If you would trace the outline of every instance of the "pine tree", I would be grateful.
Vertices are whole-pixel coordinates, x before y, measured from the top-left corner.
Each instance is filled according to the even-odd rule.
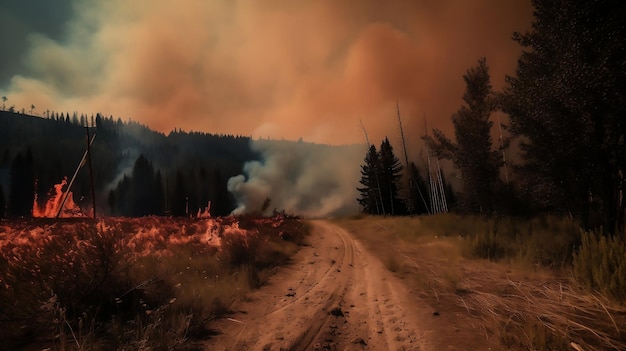
[[[399,159],[395,155],[388,138],[385,138],[381,144],[380,149],[380,188],[385,210],[385,214],[396,215],[402,215],[406,213],[406,206],[400,198],[399,195],[399,182],[402,176],[402,166]]]
[[[371,145],[364,159],[364,163],[361,167],[361,177],[360,184],[364,186],[357,188],[360,194],[359,198],[357,199],[364,213],[371,214],[384,214],[384,209],[380,201],[381,195],[378,184],[380,175],[380,158],[375,146]]]
[[[463,206],[466,210],[490,213],[493,211],[494,190],[498,177],[498,172],[500,165],[498,151],[492,149],[492,142],[490,134],[492,123],[489,119],[490,115],[494,108],[490,78],[485,57],[478,59],[478,66],[469,69],[463,78],[466,84],[466,91],[463,96],[464,105],[452,116],[455,132],[456,143],[453,142],[439,130],[434,130],[434,139],[427,137],[428,142],[438,156],[452,160],[455,167],[460,171],[463,188]]]
[[[131,216],[144,216],[157,214],[157,200],[155,197],[155,177],[153,167],[150,161],[142,154],[137,159],[134,165],[131,180],[130,194],[131,200]]]
[[[598,0],[533,0],[535,18],[531,30],[525,34],[515,33],[514,38],[524,50],[519,59],[515,77],[507,77],[508,86],[503,97],[503,108],[510,116],[512,135],[522,137],[522,155],[525,162],[521,179],[528,179],[525,184],[536,204],[552,210],[567,212],[581,219],[589,226],[601,225],[610,231],[623,226],[624,204],[620,199],[626,165],[626,88],[626,45],[624,41],[626,34],[626,3],[622,1]],[[591,223],[595,208],[596,216],[603,218],[599,223]]]
[[[132,210],[130,200],[131,199],[130,194],[130,179],[125,173],[122,179],[118,183],[118,185],[115,190],[115,196],[112,198],[115,200],[117,213],[122,216],[130,216],[132,212],[130,211]]]

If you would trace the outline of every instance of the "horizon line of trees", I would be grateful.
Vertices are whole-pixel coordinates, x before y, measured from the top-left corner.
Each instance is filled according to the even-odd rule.
[[[205,208],[211,200],[211,215],[227,215],[235,207],[235,201],[227,192],[226,182],[228,178],[240,173],[244,162],[259,158],[259,153],[250,148],[249,137],[183,131],[177,129],[166,135],[154,131],[136,122],[125,122],[96,114],[93,120],[94,128],[89,127],[92,136],[97,133],[97,137],[92,146],[93,179],[96,192],[98,214],[129,216],[156,214],[184,215],[197,213],[198,209]],[[73,174],[86,147],[85,127],[67,120],[67,116],[60,120],[18,115],[10,112],[1,111],[0,116],[0,218],[31,217],[36,193],[39,206],[43,206],[52,187]],[[84,210],[92,207],[89,174],[85,168],[80,170],[72,189],[75,202]],[[150,198],[146,190],[145,184],[153,184],[153,191],[159,192],[158,184],[167,193]],[[183,187],[177,185],[184,184],[184,195],[178,196]]]

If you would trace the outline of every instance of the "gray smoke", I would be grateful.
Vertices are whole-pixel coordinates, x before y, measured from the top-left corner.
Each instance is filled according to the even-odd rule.
[[[252,147],[263,155],[263,162],[253,161],[244,164],[244,174],[229,178],[228,188],[237,198],[239,205],[232,213],[239,214],[260,211],[266,197],[271,199],[270,209],[284,210],[288,213],[316,218],[321,217],[350,215],[358,213],[357,190],[360,168],[366,150],[365,145],[331,146],[298,142],[276,141],[253,141]]]

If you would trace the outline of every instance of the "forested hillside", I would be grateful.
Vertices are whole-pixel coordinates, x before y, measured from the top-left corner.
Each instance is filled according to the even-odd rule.
[[[174,131],[167,135],[153,131],[135,122],[96,115],[60,114],[47,111],[44,118],[0,110],[0,209],[0,216],[17,217],[31,215],[35,193],[41,206],[46,201],[48,192],[65,177],[71,179],[86,149],[87,131],[95,137],[92,147],[92,164],[97,214],[132,216],[171,214],[176,215],[195,214],[211,200],[211,215],[226,215],[235,207],[234,200],[227,191],[226,183],[229,178],[240,173],[244,162],[259,158],[258,154],[251,150],[249,137],[178,131]],[[86,164],[79,172],[72,189],[76,203],[82,208],[91,208],[89,171]]]

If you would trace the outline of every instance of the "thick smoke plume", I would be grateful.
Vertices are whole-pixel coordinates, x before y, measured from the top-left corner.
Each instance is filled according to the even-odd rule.
[[[271,201],[269,210],[275,209],[309,217],[339,216],[357,213],[358,209],[356,200],[357,196],[358,175],[363,156],[366,149],[363,145],[332,147],[316,144],[274,141],[255,141],[252,146],[264,156],[264,162],[255,161],[246,163],[244,170],[245,175],[233,176],[228,182],[228,188],[237,198],[239,206],[233,213],[238,214],[261,211],[264,202],[268,197]]]
[[[459,107],[464,86],[462,75],[481,56],[487,56],[496,89],[502,85],[504,73],[511,73],[520,48],[510,39],[513,31],[527,29],[531,18],[531,5],[529,0],[343,0],[270,0],[266,1],[200,0],[108,0],[60,1],[65,9],[71,2],[74,15],[65,26],[64,33],[30,35],[22,71],[16,71],[10,82],[0,82],[0,94],[10,98],[6,105],[28,110],[35,104],[35,113],[42,114],[47,110],[94,113],[131,118],[166,133],[175,128],[261,137],[296,139],[335,144],[363,142],[358,120],[362,119],[369,129],[373,140],[396,135],[395,104],[399,99],[408,136],[415,139],[423,133],[422,115],[427,114],[429,126],[451,131],[450,115]]]
[[[264,0],[130,0],[57,0],[65,5],[72,3],[74,16],[68,21],[63,34],[42,33],[30,36],[24,62],[9,82],[0,82],[0,96],[8,96],[7,107],[14,105],[18,111],[36,106],[35,113],[42,115],[47,110],[94,113],[132,119],[166,133],[175,128],[277,139],[303,140],[334,145],[364,143],[359,118],[367,128],[373,143],[387,136],[397,145],[396,101],[400,104],[410,158],[418,156],[426,114],[429,127],[452,133],[451,114],[459,108],[465,86],[461,75],[481,57],[486,55],[495,89],[502,87],[504,74],[512,72],[521,49],[510,39],[514,30],[523,31],[531,24],[532,8],[529,0]],[[241,211],[258,210],[266,197],[271,197],[273,207],[313,217],[356,211],[356,185],[365,148],[347,147],[330,152],[318,145],[255,142],[255,146],[264,154],[265,162],[246,164],[246,175],[230,179],[229,188],[241,198]],[[19,23],[21,19],[10,19],[0,10],[1,23]]]

